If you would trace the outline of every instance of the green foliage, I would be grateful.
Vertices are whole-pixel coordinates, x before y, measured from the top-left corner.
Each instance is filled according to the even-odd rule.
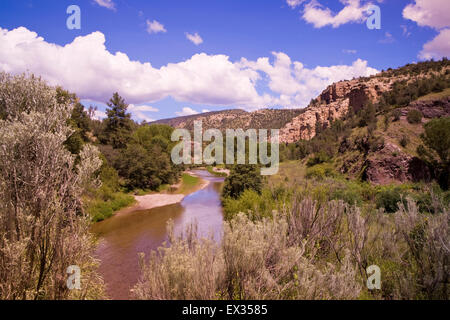
[[[308,159],[307,164],[306,162],[307,167],[311,167],[320,164],[330,161],[330,157],[325,153],[324,152],[320,152],[316,154]]]
[[[239,197],[244,191],[248,189],[256,191],[258,193],[260,193],[262,188],[262,178],[260,172],[259,167],[255,165],[235,165],[231,170],[230,175],[225,179],[225,183],[223,188],[222,195],[225,198],[230,197],[235,199]]]
[[[185,173],[182,174],[181,183],[182,181],[180,189],[179,188],[178,193],[187,194],[189,193],[198,186],[200,182],[200,178]]]
[[[422,137],[422,139],[426,147],[436,152],[442,164],[449,164],[450,160],[450,117],[445,117],[447,118],[434,119],[424,125],[425,132]]]
[[[106,189],[102,191],[103,195],[107,200],[100,199],[89,201],[86,210],[90,215],[93,222],[98,222],[106,219],[110,217],[117,211],[121,209],[129,206],[135,202],[134,196],[119,192],[113,193]]]
[[[375,125],[377,120],[376,115],[376,111],[375,106],[371,103],[370,102],[362,108],[359,113],[360,120],[359,121],[359,127],[364,127],[372,125],[375,123]]]
[[[406,203],[407,193],[399,187],[395,186],[387,186],[383,187],[380,187],[376,195],[376,207],[385,209],[386,213],[392,213],[396,212],[399,208],[399,203]]]
[[[383,105],[387,104],[391,106],[404,107],[408,106],[413,101],[417,100],[419,97],[424,96],[432,92],[439,92],[450,87],[450,79],[444,74],[433,73],[429,77],[423,78],[420,77],[412,78],[410,74],[407,74],[409,79],[414,79],[409,81],[405,80],[401,80],[394,82],[390,91],[383,93],[381,101],[383,102],[376,107],[380,110],[383,109]],[[417,75],[421,72],[428,72],[432,70],[439,72],[443,69],[437,65],[449,66],[447,61],[442,61],[440,62],[431,62],[427,66],[421,65],[416,68],[421,70],[412,72]],[[430,64],[434,63],[434,65]]]
[[[417,151],[420,157],[429,163],[436,173],[439,183],[443,189],[447,190],[450,186],[450,117],[445,118],[434,119],[424,125],[425,132],[421,137],[424,144],[418,147]]]
[[[218,172],[214,170],[212,166],[207,166],[206,168],[208,172],[216,176],[221,177],[226,177],[228,176],[227,173],[223,172]]]
[[[416,109],[413,109],[409,111],[407,115],[407,121],[411,124],[416,124],[421,123],[423,116],[422,112]]]
[[[131,190],[135,188],[155,190],[157,188],[162,184],[173,182],[173,174],[171,161],[167,154],[158,146],[152,146],[150,150],[141,145],[136,143],[132,143],[127,146],[120,155],[117,164],[118,170],[121,176],[126,179],[126,187]]]
[[[337,174],[332,164],[328,163],[324,163],[317,165],[307,168],[306,173],[306,178],[315,178],[321,180],[327,177],[335,177]]]
[[[133,122],[131,119],[131,114],[126,112],[128,107],[123,98],[116,92],[107,104],[109,108],[108,107],[106,111],[107,117],[104,121],[105,128],[103,134],[101,138],[102,142],[111,145],[115,148],[125,148],[132,130]]]

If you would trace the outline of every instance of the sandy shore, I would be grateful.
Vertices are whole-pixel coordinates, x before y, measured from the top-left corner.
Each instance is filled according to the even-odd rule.
[[[209,185],[210,182],[206,180],[200,178],[201,182],[197,187],[187,194],[182,194],[160,193],[152,194],[141,196],[135,196],[137,204],[131,208],[134,210],[148,210],[154,208],[165,206],[181,202],[187,195],[196,192],[205,188]],[[190,175],[198,177],[195,173],[188,171],[184,172]]]
[[[159,194],[153,194],[141,196],[135,196],[136,202],[137,200],[137,205],[136,209],[148,210],[153,208],[160,207],[180,202],[184,199],[185,195],[183,194],[163,194],[157,193]]]

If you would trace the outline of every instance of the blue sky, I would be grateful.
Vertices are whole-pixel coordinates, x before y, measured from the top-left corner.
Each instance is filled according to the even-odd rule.
[[[439,58],[448,52],[448,47],[441,38],[446,39],[450,14],[447,0],[428,0],[429,5],[422,0],[396,0],[372,1],[381,8],[381,30],[368,30],[364,19],[356,16],[370,1],[346,0],[337,1],[313,0],[193,0],[189,1],[91,0],[75,1],[55,0],[1,0],[0,5],[0,26],[2,33],[3,47],[0,41],[0,70],[15,73],[27,71],[40,74],[52,84],[60,84],[80,95],[86,105],[93,104],[104,110],[104,102],[116,89],[133,105],[132,112],[135,120],[164,118],[182,114],[239,107],[249,110],[265,107],[305,107],[308,101],[332,82],[350,77],[371,74],[378,70],[396,67],[428,57]],[[81,30],[69,30],[66,26],[67,6],[77,4],[81,10]],[[355,9],[351,15],[336,16],[344,8]],[[74,48],[64,48],[77,37],[81,37]],[[187,38],[187,33],[202,40],[195,44]],[[331,24],[317,26],[329,18]],[[20,32],[11,32],[21,26]],[[407,5],[410,10],[405,14]]]

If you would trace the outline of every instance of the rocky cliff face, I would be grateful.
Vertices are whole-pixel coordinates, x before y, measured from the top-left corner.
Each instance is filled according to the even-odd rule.
[[[416,157],[411,156],[405,153],[397,146],[391,143],[386,143],[382,149],[369,155],[363,165],[365,169],[363,173],[363,179],[371,182],[375,184],[388,184],[398,182],[408,182],[429,181],[431,178],[431,174],[428,168],[424,162]]]
[[[329,126],[332,121],[343,118],[351,108],[356,112],[360,110],[368,101],[377,102],[382,93],[389,90],[393,81],[386,78],[377,78],[367,78],[348,81],[342,81],[331,85],[321,93],[317,99],[298,116],[294,118],[280,130],[280,142],[292,143],[302,139],[310,140],[316,135],[316,130],[319,126],[323,128]]]

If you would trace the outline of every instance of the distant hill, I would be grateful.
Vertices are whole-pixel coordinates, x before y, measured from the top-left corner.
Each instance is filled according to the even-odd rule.
[[[295,117],[299,115],[304,111],[300,109],[264,109],[253,112],[248,112],[238,109],[234,109],[230,110],[226,110],[199,114],[168,119],[159,120],[151,123],[160,124],[166,124],[176,128],[185,128],[193,131],[194,121],[202,120],[203,128],[205,129],[216,128],[220,130],[239,128],[246,130],[250,128],[259,129],[280,129],[282,128]]]

